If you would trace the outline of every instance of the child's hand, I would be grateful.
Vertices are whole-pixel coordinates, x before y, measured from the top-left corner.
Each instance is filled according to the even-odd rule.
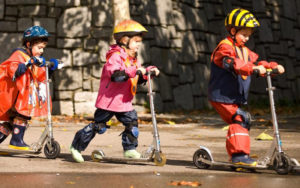
[[[141,75],[144,75],[146,74],[146,69],[142,67],[141,67],[136,70],[139,71],[143,74]]]
[[[158,76],[160,73],[159,69],[155,67],[156,68],[151,68],[153,69],[149,70],[155,72],[155,76]]]
[[[255,66],[254,65],[253,70],[258,70],[260,75],[264,75],[266,72],[266,70],[264,66],[262,65],[258,65],[260,66]]]
[[[278,65],[277,67],[279,74],[283,74],[285,71],[284,67],[282,65]]]

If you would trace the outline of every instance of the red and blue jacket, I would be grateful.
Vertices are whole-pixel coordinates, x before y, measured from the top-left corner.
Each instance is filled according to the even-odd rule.
[[[209,84],[208,89],[208,96],[209,100],[216,102],[226,103],[233,104],[246,104],[247,102],[251,79],[251,75],[253,71],[253,67],[259,56],[244,46],[239,46],[235,43],[234,43],[232,38],[228,37],[221,41],[216,48],[212,54],[211,59],[211,71]]]

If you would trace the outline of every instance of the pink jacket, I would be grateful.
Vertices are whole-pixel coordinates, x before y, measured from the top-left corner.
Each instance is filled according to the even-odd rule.
[[[129,57],[123,48],[117,45],[112,45],[106,55],[106,62],[103,68],[100,83],[100,87],[98,92],[98,96],[96,102],[95,107],[106,110],[116,112],[125,112],[133,110],[132,101],[133,97],[134,97],[131,93],[131,83],[129,79],[124,82],[111,82],[111,75],[117,70],[123,71],[124,69],[126,74],[131,78],[135,77],[137,69],[137,67],[141,67],[140,61],[136,61],[136,64],[133,63],[133,59],[129,59],[132,66],[126,67],[124,62]],[[146,68],[149,70],[154,67],[152,66]]]

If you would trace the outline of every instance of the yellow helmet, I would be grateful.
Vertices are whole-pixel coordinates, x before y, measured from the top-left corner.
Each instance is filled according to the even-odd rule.
[[[149,32],[141,24],[133,20],[124,20],[115,26],[115,27],[113,31],[114,38],[117,40],[121,38],[123,36],[132,36],[140,34],[145,34],[143,33]]]
[[[225,26],[226,28],[231,27],[241,27],[256,28],[260,26],[259,22],[257,20],[252,13],[251,13],[247,10],[239,8],[237,8],[233,10],[226,16],[225,22]]]

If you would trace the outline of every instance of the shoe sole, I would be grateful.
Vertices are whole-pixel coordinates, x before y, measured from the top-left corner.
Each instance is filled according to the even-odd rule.
[[[253,167],[257,166],[257,162],[254,162],[250,164],[241,162],[236,162],[238,163],[233,163],[234,165],[238,165],[249,166]]]

